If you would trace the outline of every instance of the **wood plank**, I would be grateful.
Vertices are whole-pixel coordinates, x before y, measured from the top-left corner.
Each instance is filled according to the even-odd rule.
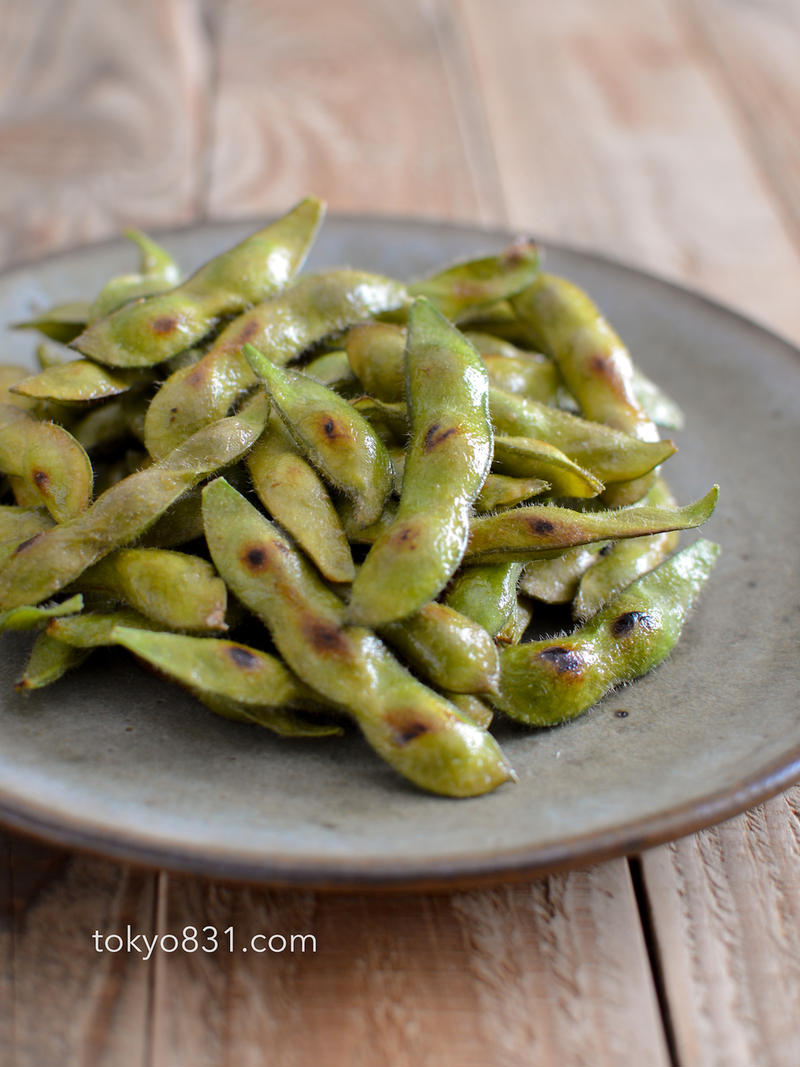
[[[797,72],[800,59],[800,6],[793,0],[772,0],[768,3],[746,0],[731,3],[726,0],[680,0],[675,10],[683,16],[687,36],[695,41],[697,49],[705,51],[723,84],[725,92],[765,179],[779,200],[787,230],[796,247],[800,249],[800,137],[798,133],[798,114],[800,110],[800,79]]]
[[[2,1024],[7,1032],[7,1048],[13,1050],[15,1067],[40,1067],[44,1064],[87,1067],[146,1067],[149,1045],[150,978],[147,967],[135,953],[96,951],[93,933],[124,935],[129,923],[134,933],[152,933],[154,921],[153,876],[98,859],[72,856],[64,851],[8,834],[5,845],[10,851],[11,890],[4,918],[6,933],[2,942],[11,959],[11,993]]]
[[[0,262],[35,256],[54,248],[102,237],[127,225],[157,226],[190,218],[197,209],[202,178],[205,131],[204,106],[208,91],[207,41],[197,0],[143,0],[134,4],[97,4],[90,0],[62,0],[58,5],[0,0],[0,214],[5,224],[0,232]]]
[[[800,787],[725,824],[645,854],[642,862],[662,972],[669,995],[671,1022],[681,1064],[709,1067],[794,1067],[800,1060]]]
[[[666,0],[623,0],[600,7],[589,0],[569,0],[546,8],[520,0],[500,0],[488,6],[479,0],[452,0],[470,32],[477,71],[485,97],[497,160],[512,221],[541,235],[597,249],[699,287],[795,338],[800,338],[800,304],[796,296],[800,262],[761,174],[741,136],[725,92]]]
[[[437,4],[416,0],[400,6],[392,0],[346,0],[323,6],[312,0],[273,0],[268,11],[252,0],[227,0],[219,16],[218,94],[216,103],[209,211],[220,216],[283,210],[308,192],[324,197],[334,209],[486,218],[497,210],[491,199],[492,176],[481,178],[481,162],[489,156],[477,146],[477,127],[466,152],[452,96],[452,70],[458,64],[457,35],[447,17],[440,17]],[[441,47],[453,58],[443,65]]]
[[[222,1067],[258,1067],[267,1049],[270,1062],[292,1067],[323,1063],[328,1067],[367,1067],[382,1062],[397,1067],[507,1067],[548,1063],[618,1067],[622,1063],[666,1064],[667,1060],[653,989],[626,864],[622,859],[585,871],[554,877],[531,885],[450,895],[334,896],[203,886],[195,880],[172,879],[162,929],[177,933],[187,925],[211,924],[221,931],[233,924],[237,947],[257,933],[312,933],[317,939],[317,953],[192,952],[158,956],[160,993],[155,1004],[153,1067]]]

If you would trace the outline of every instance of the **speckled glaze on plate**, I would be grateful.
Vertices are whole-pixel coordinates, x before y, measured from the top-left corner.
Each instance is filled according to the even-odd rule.
[[[687,414],[687,427],[674,435],[681,451],[667,465],[668,476],[682,504],[721,483],[721,505],[703,532],[723,545],[721,558],[673,656],[651,675],[609,696],[575,723],[535,733],[501,724],[495,730],[520,779],[481,799],[453,801],[426,795],[409,786],[373,756],[357,736],[316,742],[288,741],[216,718],[180,691],[158,680],[117,650],[97,652],[86,668],[28,697],[12,693],[28,640],[21,634],[4,635],[0,660],[0,821],[48,839],[127,860],[234,879],[323,888],[468,885],[529,875],[636,850],[721,820],[782,789],[800,777],[800,703],[797,698],[798,622],[797,568],[800,353],[784,341],[702,297],[596,256],[548,246],[547,265],[586,287],[624,336],[641,368],[677,399]],[[337,216],[327,220],[309,266],[350,265],[410,277],[452,259],[502,248],[508,233],[426,221]],[[110,273],[131,267],[135,256],[125,242],[115,240],[14,269],[0,276],[0,323],[3,327],[39,306],[95,292]],[[201,225],[162,236],[187,269],[247,235],[253,221]],[[32,362],[31,334],[3,332],[2,362]]]

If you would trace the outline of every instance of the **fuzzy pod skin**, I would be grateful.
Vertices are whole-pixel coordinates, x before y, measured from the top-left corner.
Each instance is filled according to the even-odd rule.
[[[477,727],[482,730],[488,730],[491,725],[494,715],[493,709],[485,700],[475,694],[463,693],[456,693],[442,690],[442,695],[449,701],[467,718]]]
[[[350,270],[332,270],[302,277],[289,288],[237,317],[218,336],[207,353],[197,362],[174,372],[154,398],[148,411],[145,427],[145,441],[152,456],[159,457],[206,424],[224,416],[235,402],[256,383],[257,377],[241,350],[250,343],[274,364],[283,366],[300,357],[309,347],[349,325],[388,309],[403,306],[407,300],[406,288],[400,283],[380,275]]]
[[[602,541],[565,550],[560,556],[552,559],[535,560],[526,564],[519,585],[520,591],[533,598],[551,604],[565,604],[571,602],[575,596],[582,578],[598,561],[604,552],[609,552],[611,543]],[[620,543],[634,544],[643,537]]]
[[[201,488],[196,486],[173,503],[137,541],[137,547],[167,549],[185,545],[203,536],[201,497]]]
[[[395,522],[374,543],[353,583],[347,619],[363,625],[381,625],[409,616],[438,595],[459,566],[468,540],[470,510],[486,478],[492,455],[492,432],[488,412],[488,381],[485,368],[471,345],[426,300],[416,300],[410,313],[407,346],[407,389],[411,428],[401,497]]]
[[[328,388],[301,374],[280,369],[250,345],[246,345],[244,352],[254,371],[264,383],[291,437],[328,482],[353,500],[355,521],[366,526],[377,520],[392,489],[393,475],[390,457],[385,447],[366,419],[343,398]]]
[[[702,539],[660,565],[613,598],[591,621],[568,636],[519,645],[501,653],[501,686],[499,695],[491,698],[494,705],[511,717],[534,726],[551,726],[578,716],[616,686],[641,676],[663,661],[675,646],[687,615],[708,577],[718,553],[718,546]]]
[[[0,470],[21,480],[28,491],[22,503],[43,504],[57,522],[68,521],[88,508],[92,496],[93,474],[90,461],[83,447],[65,428],[51,423],[38,421],[14,405],[0,405]]]
[[[634,387],[633,366],[628,350],[588,295],[577,286],[563,278],[541,272],[527,288],[512,299],[512,304],[535,345],[554,360],[569,391],[574,396],[585,418],[611,426],[646,441],[658,441],[657,429],[639,403]]]
[[[2,505],[0,509],[0,562],[13,552],[18,544],[53,526],[53,519],[44,507],[36,507],[30,508],[13,505]]]
[[[83,607],[83,598],[79,595],[75,595],[67,600],[50,606],[42,606],[22,605],[15,608],[0,612],[0,632],[8,630],[25,630],[34,629],[54,618],[74,614],[81,611]]]
[[[562,381],[554,362],[541,353],[522,349],[489,334],[466,330],[465,335],[482,357],[492,386],[546,404],[555,404]]]
[[[160,245],[142,232],[135,229],[126,230],[124,235],[138,247],[140,255],[139,271],[113,277],[105,284],[89,308],[87,321],[92,322],[104,317],[130,301],[173,289],[180,282],[180,269],[171,255]]]
[[[663,532],[697,527],[708,519],[716,506],[719,491],[716,485],[702,498],[692,504],[679,508],[654,507],[645,505],[610,511],[580,512],[558,506],[536,505],[518,508],[495,515],[473,519],[465,562],[475,563],[552,558],[566,549],[593,542],[645,536]]]
[[[624,540],[608,546],[608,550],[582,576],[574,595],[573,617],[580,621],[584,621],[596,613],[613,597],[637,579],[658,565],[677,547],[679,536],[678,531],[669,531],[647,537]],[[645,499],[646,504],[659,507],[674,506],[675,501],[668,487],[662,478],[657,476]]]
[[[130,303],[89,325],[72,343],[73,347],[96,362],[119,367],[143,367],[161,363],[198,341],[211,330],[221,315],[239,312],[249,305],[257,303],[288,283],[304,261],[321,222],[324,211],[323,205],[314,198],[308,198],[281,219],[208,262],[183,283],[166,293]]]
[[[436,688],[453,692],[472,693],[492,692],[496,687],[499,679],[499,663],[497,649],[488,632],[473,620],[444,604],[431,602],[409,618],[383,626],[379,630],[380,636],[401,653],[411,666]]]
[[[530,602],[517,598],[512,613],[503,629],[496,634],[496,639],[499,644],[508,646],[519,645],[533,617],[533,610]]]
[[[52,637],[46,632],[40,632],[36,637],[23,674],[14,687],[15,691],[22,692],[43,688],[57,681],[68,671],[81,665],[91,653],[91,649],[78,648],[63,643]]]
[[[494,638],[504,629],[515,612],[517,601],[517,585],[524,563],[513,561],[462,567],[446,593],[445,602],[452,608],[475,621]]]
[[[208,475],[237,461],[258,439],[266,423],[267,407],[265,398],[259,394],[237,415],[224,419],[201,431],[159,463],[126,478],[106,491],[88,508],[75,517],[22,543],[0,567],[0,610],[28,603],[39,603],[76,579],[82,572],[117,548],[136,540],[181,496]]]
[[[348,331],[345,343],[345,350],[352,371],[368,395],[378,400],[391,403],[403,400],[405,395],[405,356],[406,330],[399,325],[381,322],[358,324]]]
[[[421,788],[448,796],[470,796],[489,792],[512,775],[495,741],[466,720],[454,707],[408,673],[371,630],[345,624],[344,606],[285,537],[222,479],[217,479],[204,489],[204,511],[207,541],[215,564],[235,596],[267,625],[281,654],[292,669],[315,690],[344,709],[355,719],[369,744],[390,765]]]
[[[554,445],[582,467],[588,470],[605,484],[629,481],[647,474],[677,451],[672,441],[643,441],[623,432],[540,403],[507,393],[493,387],[490,392],[490,405],[495,432],[501,435],[534,438]]]
[[[130,548],[116,550],[82,573],[76,584],[84,592],[99,593],[125,603],[165,629],[199,631],[226,629],[227,589],[207,561],[192,555],[155,548]]]
[[[495,436],[493,468],[497,473],[520,477],[536,477],[549,481],[554,496],[581,498],[591,498],[597,496],[604,488],[603,483],[593,474],[572,460],[555,446],[546,442],[525,437]]]
[[[329,581],[345,583],[352,582],[355,576],[355,568],[346,534],[326,487],[311,465],[300,454],[278,415],[273,413],[262,436],[247,457],[246,462],[256,494],[270,515],[289,533]]]
[[[490,473],[475,500],[475,511],[480,514],[512,507],[548,492],[551,488],[550,483],[540,478],[519,478]]]
[[[87,360],[78,359],[51,366],[38,374],[26,377],[12,387],[12,392],[36,400],[46,400],[61,404],[80,404],[91,403],[127,392],[140,374],[122,370],[113,373],[106,368]]]
[[[359,384],[354,376],[346,353],[342,348],[318,356],[302,366],[302,372],[316,381],[343,394],[349,394],[357,390]]]
[[[521,239],[511,244],[501,254],[460,262],[408,286],[412,297],[426,297],[444,317],[454,323],[481,312],[490,305],[518,293],[531,283],[538,271],[539,251],[533,240]]]
[[[88,321],[90,304],[86,301],[78,300],[61,303],[39,313],[30,319],[13,323],[10,328],[21,330],[36,330],[47,338],[59,343],[67,344],[81,333]]]

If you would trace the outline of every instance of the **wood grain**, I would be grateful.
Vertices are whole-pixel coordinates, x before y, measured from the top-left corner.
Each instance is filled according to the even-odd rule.
[[[783,227],[781,215],[734,117],[724,90],[668,0],[617,0],[600,8],[590,0],[569,0],[546,8],[520,0],[498,0],[489,6],[478,0],[452,0],[470,32],[476,68],[493,133],[495,153],[512,223],[542,235],[597,249],[699,287],[795,338],[800,338],[800,307],[795,290],[800,261]]]
[[[154,928],[153,877],[102,860],[80,857],[17,837],[6,837],[6,848],[10,850],[10,889],[3,918],[6,955],[5,969],[12,974],[9,1002],[4,1009],[5,1042],[0,1047],[13,1051],[13,1067],[41,1067],[52,1064],[86,1067],[146,1067],[148,1051],[149,976],[147,967],[134,954],[97,952],[92,937],[93,931],[124,934],[126,926],[148,933]]]
[[[104,236],[130,224],[156,226],[188,219],[197,211],[201,193],[208,84],[208,55],[200,5],[194,0],[141,0],[135,4],[78,0],[41,3],[0,0],[0,215],[5,223],[0,233],[0,262],[31,257],[55,248]]]
[[[494,213],[491,176],[484,178],[480,161],[489,158],[475,122],[467,122],[472,136],[465,152],[460,112],[453,98],[452,75],[460,61],[457,33],[441,5],[415,0],[399,6],[394,0],[345,0],[324,6],[313,0],[273,0],[268,9],[256,0],[227,0],[219,16],[218,92],[214,114],[214,143],[208,210],[219,216],[281,210],[309,192],[325,198],[334,209],[486,218]],[[440,47],[444,46],[451,59],[444,65]]]
[[[643,855],[643,867],[659,958],[669,998],[670,1017],[681,1065],[711,1067],[795,1067],[800,1058],[800,788],[740,816],[740,818]]]
[[[182,879],[172,879],[163,927],[174,932],[205,920],[221,929],[234,924],[238,946],[257,933],[315,933],[317,954],[192,953],[160,957],[153,1067],[258,1066],[266,1049],[272,1062],[287,1067],[323,1063],[328,1067],[366,1067],[386,1063],[396,1067],[509,1067],[552,1063],[606,1067],[642,1063],[656,1067],[667,1062],[659,1017],[626,864],[620,860],[582,872],[550,878],[533,885],[454,895],[334,896],[207,887]]]

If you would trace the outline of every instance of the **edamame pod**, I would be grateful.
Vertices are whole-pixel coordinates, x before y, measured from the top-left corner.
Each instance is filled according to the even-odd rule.
[[[36,507],[30,508],[11,505],[0,506],[0,561],[13,551],[17,545],[31,537],[53,526],[53,521],[49,513],[44,507]]]
[[[73,347],[97,362],[120,367],[143,367],[160,363],[196,342],[211,330],[221,315],[234,313],[263,300],[271,293],[287,284],[303,263],[322,219],[323,205],[314,198],[308,198],[281,219],[208,262],[183,283],[167,293],[133,302],[90,324],[73,342]]]
[[[718,546],[703,539],[661,564],[611,600],[590,622],[570,635],[544,641],[530,642],[505,650],[501,655],[501,686],[499,695],[491,697],[492,703],[509,716],[534,726],[548,726],[571,719],[585,711],[616,685],[637,678],[662,662],[675,646],[688,613],[708,577],[718,553]]]
[[[376,274],[347,270],[333,270],[300,278],[292,287],[241,315],[222,331],[206,355],[193,365],[175,371],[153,400],[147,414],[145,438],[150,455],[159,457],[206,424],[225,415],[232,404],[256,383],[257,378],[241,350],[249,343],[265,354],[274,365],[284,365],[299,357],[312,345],[348,325],[387,309],[403,305],[407,299],[405,287],[400,283]]]
[[[538,272],[539,254],[535,241],[519,238],[500,254],[461,262],[408,286],[412,297],[426,297],[442,315],[454,322],[473,316],[499,300],[503,300],[521,291],[531,282]]]
[[[410,615],[438,595],[457,569],[466,548],[471,507],[486,478],[492,455],[492,432],[488,414],[488,381],[485,368],[471,345],[425,299],[416,300],[410,313],[407,346],[408,396],[411,430],[401,497],[395,522],[374,543],[354,581],[348,613],[349,620],[366,625],[381,625]]]
[[[196,434],[162,461],[112,486],[88,508],[75,517],[22,543],[0,567],[0,608],[9,608],[28,603],[38,603],[73,581],[88,567],[116,548],[134,541],[181,495],[209,474],[234,462],[252,446],[260,435],[266,422],[267,404],[263,395],[258,395],[237,415],[221,420]]]
[[[405,356],[406,330],[399,325],[381,322],[373,322],[356,325],[348,331],[345,342],[345,348],[351,369],[367,394],[375,399],[392,403],[402,400],[405,395]]]
[[[582,467],[590,471],[605,484],[628,481],[646,474],[677,451],[672,441],[644,441],[615,429],[522,397],[509,394],[493,387],[490,391],[490,405],[495,432],[502,435],[534,438],[554,445]]]
[[[388,452],[365,418],[338,394],[301,374],[280,369],[250,345],[245,345],[244,353],[254,371],[264,383],[291,436],[327,481],[353,500],[355,521],[368,526],[378,519],[392,487],[392,467]]]
[[[593,542],[650,535],[656,533],[697,527],[708,519],[716,506],[719,490],[716,485],[704,497],[680,509],[639,506],[610,511],[580,512],[558,506],[532,505],[472,520],[465,561],[472,563],[551,558],[568,548]]]
[[[284,659],[313,689],[347,710],[377,753],[404,776],[426,790],[452,796],[468,796],[488,792],[513,775],[494,740],[460,715],[453,706],[420,683],[398,663],[375,634],[365,628],[345,625],[343,604],[281,533],[222,479],[217,479],[204,489],[204,516],[208,545],[218,570],[238,599],[266,623]]]
[[[595,565],[602,554],[610,550],[611,543],[601,541],[568,549],[556,558],[535,560],[526,564],[519,585],[520,591],[533,598],[552,604],[568,604],[575,596],[582,577]],[[631,544],[643,539],[636,538],[624,543]]]
[[[328,580],[335,582],[351,582],[355,576],[355,568],[345,531],[324,484],[311,466],[298,454],[291,437],[277,414],[271,413],[266,429],[248,456],[246,462],[257,495],[269,513],[295,540]]]
[[[90,654],[91,650],[72,647],[51,637],[47,632],[40,632],[36,637],[23,674],[14,687],[17,693],[42,688],[53,683],[59,679],[69,670],[82,664]]]
[[[226,630],[225,620],[227,593],[225,585],[206,560],[182,553],[154,548],[131,548],[116,550],[82,573],[76,584],[84,592],[95,592],[121,600],[167,630]]]
[[[83,330],[88,320],[89,312],[89,302],[77,300],[57,304],[48,309],[38,313],[33,318],[11,324],[11,328],[19,330],[35,329],[45,336],[57,342],[67,344]]]
[[[475,621],[494,637],[503,630],[514,615],[517,603],[517,583],[524,564],[516,561],[462,567],[447,592],[445,599],[449,606]]]
[[[93,478],[91,464],[85,451],[74,437],[64,428],[51,423],[39,422],[14,405],[0,405],[0,470],[22,481],[31,494],[25,498],[33,504],[43,504],[57,522],[72,519],[87,508],[91,499]]]
[[[61,603],[40,607],[24,604],[5,611],[0,611],[0,631],[11,630],[25,630],[34,629],[42,623],[56,617],[74,614],[81,611],[83,607],[83,598],[78,594]]]
[[[91,361],[78,359],[52,366],[35,375],[26,377],[11,388],[13,393],[35,399],[43,399],[65,404],[81,404],[108,398],[126,392],[135,379],[130,372],[118,371],[114,373]]]
[[[507,392],[520,395],[549,405],[556,401],[561,380],[558,370],[552,361],[541,353],[521,349],[502,339],[481,332],[465,331],[465,335],[482,357],[491,384]]]
[[[554,445],[527,437],[495,436],[493,466],[498,473],[520,477],[536,477],[547,480],[556,496],[580,498],[590,498],[598,495],[604,488],[603,483],[590,472],[577,464]]]
[[[437,688],[454,692],[473,693],[489,692],[496,687],[499,676],[499,665],[497,649],[490,635],[473,620],[444,604],[431,602],[409,618],[382,626],[379,630],[380,636],[401,653],[411,666],[419,671],[425,679]]]
[[[490,473],[475,500],[476,513],[484,513],[511,507],[547,492],[551,489],[550,483],[540,478],[519,478]]]
[[[125,230],[125,236],[137,245],[140,253],[140,266],[138,272],[119,275],[109,280],[89,307],[88,323],[104,317],[131,300],[159,293],[177,286],[180,280],[180,270],[172,255],[145,234],[135,229]]]
[[[304,374],[318,382],[341,393],[350,392],[358,387],[358,383],[351,369],[347,354],[344,350],[338,349],[318,356],[300,368]]]

